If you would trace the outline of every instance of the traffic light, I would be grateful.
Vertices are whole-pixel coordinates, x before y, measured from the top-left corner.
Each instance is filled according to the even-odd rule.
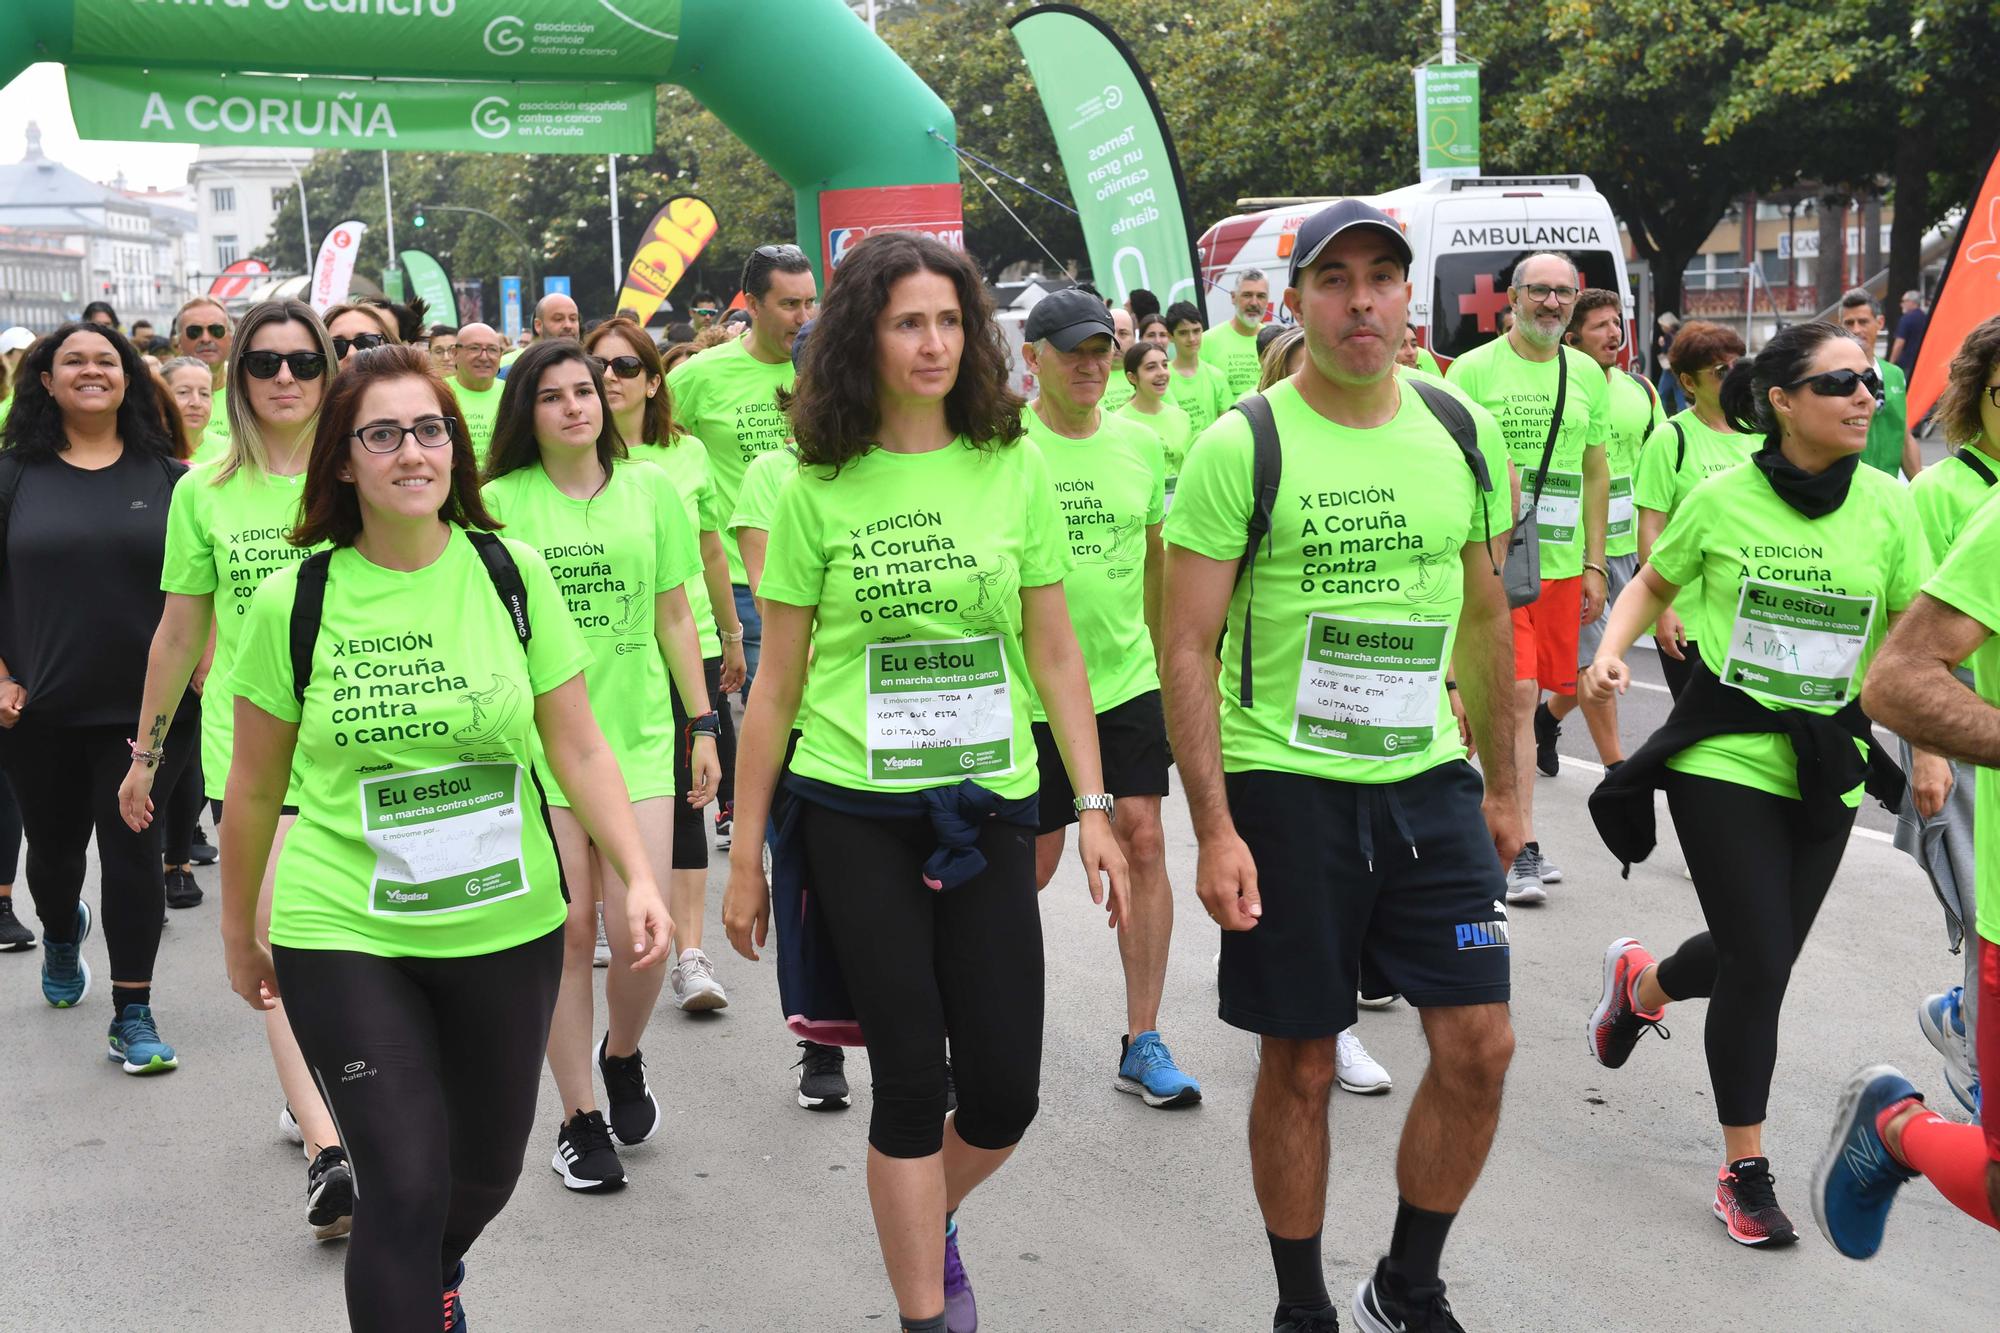
[[[418,229],[424,228],[426,224],[426,220],[425,216],[422,212],[418,212],[413,219],[413,226]]]

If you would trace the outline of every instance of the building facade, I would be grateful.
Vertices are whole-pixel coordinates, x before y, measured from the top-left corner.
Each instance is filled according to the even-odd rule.
[[[203,146],[187,171],[197,220],[193,249],[203,291],[214,276],[239,260],[252,257],[267,258],[265,244],[277,215],[288,199],[296,202],[300,197],[300,174],[313,155],[309,150],[231,146]],[[319,239],[313,237],[305,252],[310,256]]]

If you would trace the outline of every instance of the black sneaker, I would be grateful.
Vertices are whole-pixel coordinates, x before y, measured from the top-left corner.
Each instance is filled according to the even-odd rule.
[[[1364,1333],[1465,1333],[1463,1326],[1454,1317],[1442,1283],[1433,1288],[1409,1289],[1388,1269],[1388,1260],[1380,1260],[1373,1275],[1357,1287],[1351,1311],[1357,1326]]]
[[[333,1144],[321,1150],[308,1167],[308,1221],[316,1240],[327,1241],[350,1233],[354,1194],[352,1171],[343,1147]]]
[[[1305,1311],[1292,1307],[1282,1307],[1274,1314],[1273,1333],[1340,1333],[1337,1312],[1330,1304],[1326,1309],[1315,1311]]]
[[[208,841],[208,836],[197,820],[192,836],[190,847],[190,858],[193,864],[205,866],[215,864],[219,856],[218,848]]]
[[[170,868],[165,871],[165,900],[168,908],[185,909],[197,906],[203,901],[204,893],[189,870]]]
[[[552,1169],[562,1176],[565,1186],[574,1191],[606,1192],[624,1187],[625,1176],[602,1113],[579,1111],[559,1129],[556,1150],[552,1158]]]
[[[1790,1245],[1797,1240],[1796,1230],[1776,1201],[1773,1175],[1767,1158],[1758,1155],[1728,1163],[1719,1170],[1713,1212],[1726,1225],[1731,1239],[1744,1246],[1777,1248]]]
[[[819,1111],[847,1108],[850,1104],[850,1092],[844,1069],[845,1054],[842,1048],[801,1040],[797,1044],[804,1053],[794,1067],[801,1068],[797,1096],[798,1104],[805,1109]]]
[[[657,1131],[661,1120],[660,1108],[648,1085],[644,1073],[642,1052],[636,1051],[629,1057],[608,1057],[607,1052],[608,1032],[597,1047],[596,1060],[606,1089],[609,1106],[609,1126],[618,1143],[629,1146],[645,1143]]]
[[[1560,770],[1560,758],[1556,747],[1562,728],[1545,701],[1538,704],[1533,715],[1533,727],[1536,749],[1536,766],[1539,772],[1547,776],[1557,776]]]
[[[15,915],[12,896],[0,897],[0,951],[7,952],[24,951],[35,947],[37,937],[21,923]]]

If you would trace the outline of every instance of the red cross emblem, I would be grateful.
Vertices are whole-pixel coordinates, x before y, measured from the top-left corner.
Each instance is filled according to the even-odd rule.
[[[1497,332],[1497,315],[1508,308],[1509,302],[1505,291],[1496,291],[1494,277],[1488,273],[1478,273],[1474,279],[1474,293],[1458,297],[1459,314],[1475,314],[1477,330],[1484,333]]]

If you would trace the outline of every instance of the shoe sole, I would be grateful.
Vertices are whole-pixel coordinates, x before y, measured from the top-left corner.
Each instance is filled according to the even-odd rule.
[[[1623,1061],[1616,1065],[1606,1063],[1599,1049],[1596,1035],[1599,1027],[1607,1018],[1614,1001],[1617,982],[1617,966],[1627,947],[1639,943],[1634,937],[1623,937],[1613,942],[1606,950],[1603,968],[1603,985],[1599,1003],[1592,1012],[1586,1028],[1587,1047],[1594,1061],[1604,1068],[1621,1068]]]
[[[1795,1243],[1798,1237],[1795,1229],[1789,1233],[1753,1238],[1739,1233],[1729,1219],[1727,1211],[1717,1200],[1712,1205],[1712,1214],[1723,1223],[1730,1239],[1745,1248],[1760,1249],[1774,1249],[1787,1247]]]
[[[1927,1040],[1948,1065],[1948,1071],[1967,1083],[1972,1082],[1971,1072],[1962,1062],[1966,1043],[1964,1038],[1937,1024],[1932,1018],[1929,1002],[1920,1002],[1918,1013],[1920,1029]]]
[[[315,1240],[325,1240],[346,1234],[350,1230],[353,1205],[353,1183],[351,1171],[338,1175],[329,1174],[308,1198],[308,1223],[314,1230]]]
[[[847,1109],[850,1105],[851,1098],[847,1096],[820,1098],[811,1098],[800,1092],[795,1099],[801,1108],[813,1111],[827,1111]]]
[[[1378,1084],[1367,1085],[1355,1083],[1337,1077],[1337,1082],[1341,1089],[1351,1094],[1366,1096],[1384,1095],[1393,1090],[1393,1080],[1386,1080]]]
[[[1386,1322],[1372,1313],[1369,1307],[1372,1290],[1372,1276],[1362,1280],[1357,1286],[1350,1308],[1353,1320],[1360,1333],[1404,1333],[1401,1325]]]
[[[1559,868],[1552,871],[1545,869],[1539,872],[1539,877],[1544,885],[1559,884],[1563,882],[1563,873]]]
[[[23,941],[17,941],[0,946],[0,952],[24,952],[34,949],[37,945],[37,941],[33,936]]]
[[[1399,993],[1383,997],[1357,997],[1357,1003],[1361,1008],[1369,1010],[1385,1010],[1394,1006],[1400,997]]]
[[[60,1009],[72,1008],[81,1003],[91,991],[92,974],[88,961],[81,955],[81,948],[90,935],[95,920],[87,903],[79,902],[79,908],[82,914],[82,922],[76,942],[78,950],[78,966],[81,977],[81,988],[74,998],[66,1001],[59,1001],[49,998],[44,990],[45,1001],[52,1007]]]
[[[1546,890],[1538,884],[1532,887],[1510,888],[1506,891],[1505,897],[1508,904],[1514,906],[1542,906],[1547,900]]]
[[[1852,1254],[1841,1248],[1834,1238],[1835,1234],[1827,1219],[1825,1199],[1834,1166],[1840,1161],[1859,1117],[1861,1102],[1869,1086],[1879,1077],[1886,1075],[1900,1076],[1900,1071],[1889,1064],[1865,1066],[1851,1076],[1842,1090],[1832,1131],[1826,1148],[1815,1166],[1811,1186],[1811,1205],[1816,1224],[1829,1242],[1846,1257],[1865,1260],[1874,1254]]]
[[[551,1160],[551,1168],[561,1177],[565,1187],[574,1192],[594,1193],[615,1191],[624,1187],[626,1179],[622,1176],[607,1180],[593,1180],[573,1175],[558,1152]]]
[[[107,1059],[120,1064],[124,1073],[139,1076],[144,1076],[173,1071],[178,1068],[178,1056],[167,1058],[156,1056],[144,1065],[133,1064],[124,1053],[114,1048],[107,1048]]]
[[[342,1216],[323,1226],[312,1226],[312,1232],[315,1242],[325,1242],[341,1238],[350,1234],[352,1227],[352,1216]]]
[[[707,990],[695,991],[683,997],[676,997],[677,1007],[683,1012],[692,1013],[711,1012],[726,1008],[729,1002],[725,992],[718,988],[712,991]]]
[[[651,1125],[644,1135],[629,1139],[620,1134],[614,1122],[610,1127],[613,1139],[623,1146],[635,1146],[647,1142],[658,1132],[663,1119],[657,1100],[649,1086],[645,1086],[645,1099],[652,1111]],[[604,1062],[608,1036],[608,1031],[595,1050],[595,1057],[601,1078],[604,1078]]]
[[[1150,1107],[1161,1109],[1177,1109],[1195,1105],[1201,1101],[1201,1091],[1197,1088],[1189,1088],[1167,1097],[1161,1097],[1145,1088],[1143,1084],[1135,1080],[1120,1076],[1115,1078],[1113,1086],[1119,1091],[1138,1096]]]

